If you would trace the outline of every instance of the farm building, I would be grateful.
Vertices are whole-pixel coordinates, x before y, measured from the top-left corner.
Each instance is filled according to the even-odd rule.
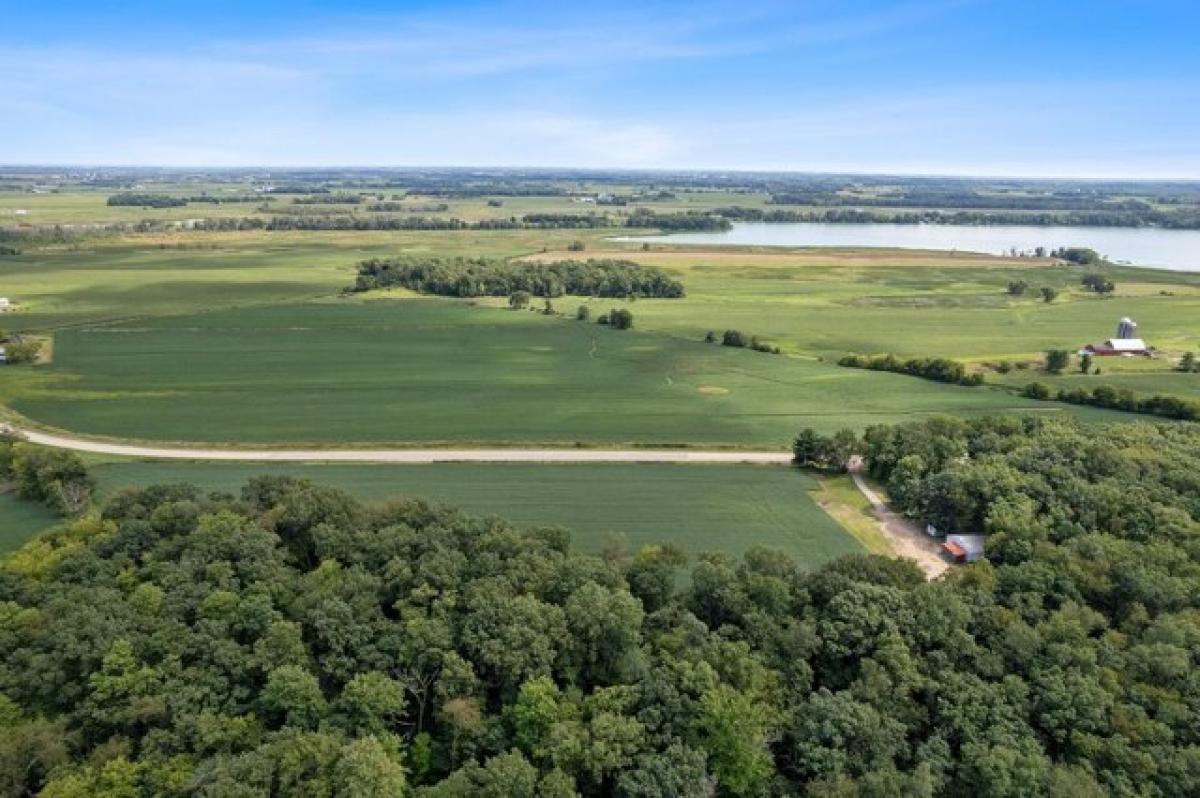
[[[964,535],[952,534],[947,536],[942,548],[956,563],[969,563],[974,562],[983,556],[985,536],[981,535]]]
[[[1086,354],[1096,356],[1152,356],[1151,349],[1142,338],[1136,337],[1137,324],[1130,318],[1126,317],[1119,320],[1116,336],[1097,344],[1088,344],[1078,351],[1080,355]]]
[[[9,298],[5,297],[0,297],[0,311],[8,310],[13,306]]]
[[[7,363],[7,355],[5,347],[0,346],[0,363]]]

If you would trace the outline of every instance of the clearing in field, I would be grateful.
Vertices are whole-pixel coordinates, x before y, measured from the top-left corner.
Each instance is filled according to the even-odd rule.
[[[627,331],[526,311],[499,310],[446,300],[374,300],[342,299],[75,327],[57,332],[55,364],[36,370],[37,380],[18,379],[15,371],[0,375],[0,390],[10,406],[34,421],[73,432],[130,439],[241,444],[566,444],[736,446],[784,449],[797,429],[808,426],[828,431],[934,413],[978,413],[1010,409],[1060,413],[1062,408],[1021,399],[1006,391],[951,386],[896,375],[838,367],[811,359],[770,355],[662,335]]]

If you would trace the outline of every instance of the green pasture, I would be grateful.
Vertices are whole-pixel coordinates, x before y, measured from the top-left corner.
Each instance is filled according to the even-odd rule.
[[[499,516],[523,525],[559,525],[572,530],[574,545],[593,554],[608,542],[623,539],[631,552],[651,543],[676,542],[693,554],[711,550],[739,554],[755,544],[781,548],[802,563],[814,566],[839,555],[860,550],[859,545],[815,504],[809,493],[818,487],[811,476],[785,467],[649,464],[583,464],[561,465],[482,464],[390,465],[129,462],[103,464],[95,468],[103,496],[121,488],[168,482],[189,482],[206,490],[236,493],[251,476],[267,473],[295,475],[346,491],[365,501],[381,501],[402,496],[418,497],[459,507],[472,514]]]
[[[1063,411],[1056,406],[1024,400],[1000,389],[951,386],[897,375],[843,368],[811,359],[758,353],[652,333],[612,330],[601,325],[530,311],[503,310],[443,299],[377,299],[341,298],[71,327],[56,332],[53,364],[0,371],[0,394],[8,405],[37,422],[74,432],[131,439],[239,444],[574,444],[786,447],[797,429],[807,426],[829,431],[937,413],[971,414],[1002,410]]]

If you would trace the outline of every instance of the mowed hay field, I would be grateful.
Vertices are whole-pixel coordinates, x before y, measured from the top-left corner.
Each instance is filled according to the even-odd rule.
[[[122,461],[93,466],[102,499],[128,487],[187,482],[206,490],[236,494],[249,478],[261,474],[289,474],[343,490],[369,503],[406,496],[457,506],[472,514],[500,516],[522,525],[557,525],[571,529],[574,546],[593,554],[612,541],[621,541],[633,553],[646,544],[677,542],[693,555],[710,550],[738,555],[756,544],[781,549],[804,565],[815,566],[837,556],[862,550],[859,544],[816,505],[809,493],[818,487],[810,475],[784,467],[646,464],[519,465],[515,464],[341,465]],[[0,495],[0,552],[10,550],[58,520],[38,505]]]
[[[441,299],[330,299],[61,329],[55,336],[54,364],[21,372],[37,379],[0,379],[6,402],[33,421],[75,432],[130,439],[241,444],[574,444],[786,447],[796,430],[807,425],[828,431],[935,413],[973,414],[999,410],[1064,411],[1057,406],[1023,400],[1004,390],[952,386],[890,374],[842,368],[808,359],[764,354],[638,331],[616,331],[596,324]]]

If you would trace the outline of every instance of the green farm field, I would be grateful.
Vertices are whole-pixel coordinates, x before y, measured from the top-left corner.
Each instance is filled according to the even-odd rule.
[[[53,365],[0,373],[0,388],[11,407],[32,420],[73,432],[128,439],[239,444],[571,444],[786,447],[796,430],[807,425],[826,431],[938,413],[972,414],[1003,410],[1062,412],[1057,406],[1033,402],[994,388],[965,388],[870,371],[846,369],[807,358],[762,354],[652,333],[613,330],[591,323],[441,299],[356,299],[342,298],[72,327],[56,333]]]
[[[37,534],[58,524],[61,520],[55,513],[38,503],[19,499],[13,492],[0,493],[0,555],[12,551]]]
[[[784,467],[646,464],[500,465],[482,464],[386,465],[292,465],[122,462],[97,467],[102,492],[111,492],[110,486],[133,486],[184,480],[210,490],[236,492],[249,477],[263,473],[287,473],[341,489],[365,501],[380,501],[401,496],[414,496],[459,507],[472,514],[500,516],[523,525],[559,525],[572,530],[574,544],[593,554],[616,536],[633,552],[645,545],[666,542],[680,543],[692,555],[711,550],[739,554],[756,544],[782,549],[800,562],[814,566],[839,555],[862,550],[858,543],[816,505],[809,493],[818,487],[813,477]]]
[[[806,566],[815,566],[839,555],[862,550],[858,543],[816,505],[810,493],[818,487],[811,476],[789,468],[709,465],[486,465],[464,464],[402,465],[277,464],[121,461],[93,465],[102,499],[123,488],[160,483],[191,482],[204,490],[236,493],[250,477],[261,474],[289,474],[341,489],[368,503],[409,495],[456,506],[476,515],[498,515],[523,525],[558,525],[571,529],[575,546],[593,554],[612,541],[620,541],[633,553],[646,544],[676,542],[693,555],[706,551],[719,551],[737,555],[756,544],[781,549]],[[38,505],[5,495],[0,496],[0,553],[10,550],[58,520]]]
[[[1022,400],[1013,390],[1039,376],[1036,363],[1047,348],[1072,348],[1109,336],[1117,318],[1130,314],[1167,357],[1148,363],[1106,362],[1105,382],[1140,391],[1200,395],[1197,377],[1171,372],[1173,355],[1200,347],[1200,275],[1111,267],[1117,295],[1102,300],[1079,287],[1081,270],[1043,259],[900,250],[687,248],[612,241],[615,230],[524,230],[501,231],[175,232],[86,237],[68,244],[50,243],[0,260],[4,291],[19,303],[0,326],[53,338],[52,363],[0,370],[0,403],[35,423],[82,434],[143,440],[259,445],[626,445],[783,448],[798,427],[855,428],[936,413],[971,414],[998,411],[1067,412],[1089,419],[1122,418],[1119,414]],[[506,258],[627,257],[662,268],[685,283],[686,299],[633,301],[635,332],[622,333],[568,320],[577,304],[589,304],[597,316],[617,303],[566,297],[555,301],[561,318],[502,310],[503,297],[464,302],[440,298],[338,298],[363,258],[398,255],[481,255]],[[985,369],[1001,360],[1030,364],[1027,370],[988,375],[991,387],[968,389],[899,376],[837,368],[831,363],[847,352],[957,358]],[[471,219],[541,211],[583,213],[602,210],[560,197],[506,197],[497,208],[480,198],[447,200],[447,215]],[[103,191],[6,196],[4,202],[42,203],[51,217],[68,223],[132,210],[105,206]],[[704,333],[734,328],[782,347],[784,358],[703,344]],[[665,212],[718,207],[733,200],[724,191],[689,193],[650,206]],[[1027,281],[1031,295],[1013,299],[1004,290],[1013,279]],[[1060,297],[1049,305],[1034,296],[1042,284],[1058,288]],[[204,206],[196,210],[253,212],[244,205]],[[189,209],[133,209],[150,215]],[[585,242],[583,253],[566,250],[572,241]],[[189,185],[168,193],[198,193]]]

